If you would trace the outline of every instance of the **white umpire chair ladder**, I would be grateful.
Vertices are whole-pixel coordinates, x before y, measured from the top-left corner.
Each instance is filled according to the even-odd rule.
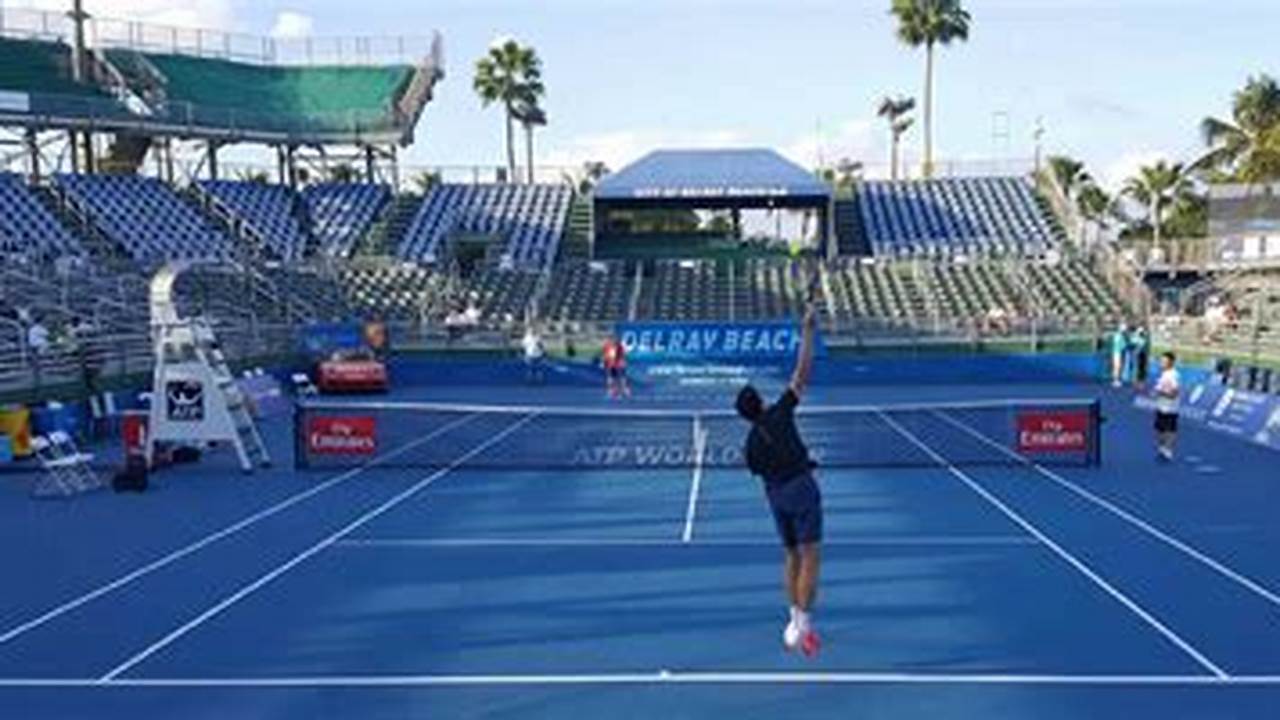
[[[150,291],[151,325],[155,364],[146,453],[150,466],[158,443],[228,443],[235,449],[241,468],[246,472],[271,465],[269,454],[251,414],[246,399],[230,369],[211,326],[205,318],[185,318],[180,316],[174,298],[174,287],[179,276],[191,266],[186,263],[169,263],[152,278]]]

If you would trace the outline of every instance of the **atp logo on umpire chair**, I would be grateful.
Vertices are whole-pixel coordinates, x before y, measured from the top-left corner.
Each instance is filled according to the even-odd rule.
[[[198,381],[190,380],[176,380],[167,382],[165,395],[166,399],[166,415],[168,420],[179,422],[202,422],[205,418],[205,401],[203,384]]]

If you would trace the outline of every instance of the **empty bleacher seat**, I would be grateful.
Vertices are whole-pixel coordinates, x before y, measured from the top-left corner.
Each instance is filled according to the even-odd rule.
[[[69,255],[84,255],[79,243],[18,175],[0,172],[0,254],[15,254],[46,260]]]
[[[355,250],[357,242],[367,233],[380,214],[393,197],[389,186],[377,184],[343,183],[322,183],[307,187],[301,194],[310,220],[311,232],[317,243],[319,252],[329,257],[347,258],[351,256]]]
[[[230,240],[213,226],[199,211],[180,198],[174,190],[157,179],[130,175],[111,176],[97,175],[58,175],[55,181],[71,203],[78,207],[83,216],[135,260],[149,262],[169,260],[228,259],[234,254]]]
[[[438,260],[451,233],[504,236],[505,244],[501,253],[517,268],[544,269],[553,262],[566,227],[572,195],[571,187],[559,185],[471,185],[445,184],[434,187],[421,205],[401,243],[398,253],[403,260],[433,262]]]
[[[196,186],[211,202],[250,228],[255,236],[261,239],[270,255],[283,260],[299,259],[306,253],[307,239],[299,222],[295,194],[287,186],[256,182],[218,180],[197,182]]]
[[[1021,178],[995,177],[892,182],[872,181],[861,185],[856,199],[870,246],[875,254],[890,257],[947,256],[975,254],[1037,256],[1058,245],[1058,234],[1051,217],[1038,201],[1029,182]]]

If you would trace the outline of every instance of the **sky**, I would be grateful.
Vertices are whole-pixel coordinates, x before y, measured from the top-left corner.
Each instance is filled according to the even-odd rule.
[[[872,176],[885,175],[889,156],[887,130],[874,111],[883,96],[923,93],[924,55],[898,43],[886,0],[365,0],[84,0],[93,14],[275,36],[427,35],[436,30],[444,37],[447,75],[424,116],[404,162],[419,165],[498,165],[504,159],[501,113],[483,109],[470,86],[474,62],[497,36],[510,36],[536,48],[544,63],[549,124],[537,137],[538,164],[573,166],[599,159],[616,168],[652,149],[670,147],[766,146],[810,167],[847,157],[866,163]],[[1275,50],[1280,11],[1277,0],[965,0],[973,19],[970,42],[942,49],[938,63],[936,151],[939,160],[974,170],[1030,162],[1037,123],[1043,124],[1045,152],[1082,157],[1095,175],[1112,188],[1141,164],[1160,158],[1186,161],[1202,151],[1198,123],[1206,115],[1228,116],[1232,94],[1253,74],[1280,74],[1280,53]],[[4,6],[65,9],[71,0],[3,0]],[[907,161],[917,165],[922,139],[919,122],[905,140]]]

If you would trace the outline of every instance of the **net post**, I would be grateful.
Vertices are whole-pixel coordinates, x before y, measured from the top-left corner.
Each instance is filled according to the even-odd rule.
[[[301,402],[295,399],[293,406],[294,442],[294,467],[295,471],[305,470],[309,468],[309,464],[306,452],[305,435],[304,408]]]

